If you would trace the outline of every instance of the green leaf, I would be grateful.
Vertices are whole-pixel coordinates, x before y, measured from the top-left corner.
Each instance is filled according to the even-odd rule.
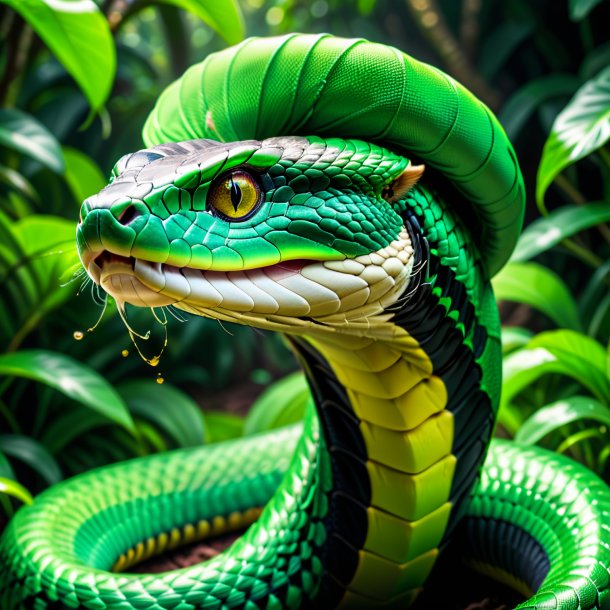
[[[503,382],[499,421],[508,431],[514,434],[521,424],[522,414],[514,407],[513,402],[516,397],[542,377],[548,374],[558,374],[574,379],[590,391],[601,403],[610,404],[610,381],[606,373],[606,353],[603,347],[593,339],[575,331],[565,330],[557,330],[541,333],[533,338],[526,347],[506,356],[503,361]]]
[[[41,441],[53,455],[57,455],[69,444],[94,429],[100,427],[107,426],[111,423],[108,418],[96,412],[92,411],[83,412],[81,408],[70,412],[54,417],[48,424],[41,437]]]
[[[549,434],[558,430],[564,426],[580,420],[591,420],[610,428],[610,411],[607,406],[590,397],[582,396],[573,396],[568,398],[543,406],[524,422],[515,435],[515,441],[530,444],[535,444]]]
[[[229,413],[210,411],[205,411],[206,433],[206,443],[220,442],[240,437],[243,435],[244,423],[244,418]]]
[[[33,498],[28,490],[16,481],[6,478],[0,477],[0,492],[13,497],[19,500],[26,505],[31,505],[33,502]]]
[[[586,17],[593,8],[599,4],[603,0],[569,0],[569,7],[570,19],[573,21],[579,21]]]
[[[228,44],[236,44],[244,38],[245,31],[243,17],[237,0],[223,0],[221,3],[216,0],[156,0],[156,4],[170,4],[191,12],[219,34]]]
[[[5,340],[9,351],[16,349],[26,337],[49,312],[63,304],[73,293],[70,287],[62,287],[60,280],[66,269],[73,267],[78,261],[74,238],[75,223],[62,218],[40,215],[29,216],[13,224],[4,215],[0,214],[0,305],[6,308],[11,314],[0,315],[0,341]]]
[[[0,478],[5,478],[16,479],[15,474],[12,467],[10,463],[4,454],[0,450]]]
[[[480,54],[479,69],[483,77],[487,80],[491,80],[515,51],[533,31],[535,26],[534,22],[506,20],[502,22],[491,32],[483,43]]]
[[[536,263],[525,263],[511,262],[503,268],[499,274],[493,278],[492,283],[497,300],[503,300],[523,303],[540,311],[549,317],[559,326],[579,330],[581,327],[575,302],[564,282],[552,271]]]
[[[107,185],[107,181],[96,163],[88,155],[76,149],[69,147],[62,147],[66,165],[65,177],[69,187],[74,195],[76,201],[79,205],[88,197],[98,192]]]
[[[57,173],[63,173],[65,165],[60,145],[53,134],[41,123],[30,115],[19,110],[11,109],[0,109],[0,145],[7,147],[31,158]]]
[[[12,376],[31,379],[46,384],[86,407],[102,414],[111,420],[123,426],[131,432],[135,431],[133,422],[125,404],[114,388],[100,375],[85,365],[65,355],[52,351],[33,349],[0,355],[0,376]]]
[[[116,69],[116,53],[114,43],[107,20],[93,0],[0,0],[18,12],[27,21],[76,81],[88,100],[93,110],[97,111],[104,103],[110,93]]]
[[[255,402],[247,415],[244,427],[244,436],[274,429],[292,423],[298,422],[303,418],[307,404],[312,400],[311,394],[304,375],[301,370],[286,376],[269,386]]]
[[[150,421],[182,447],[191,447],[203,444],[205,431],[204,417],[198,405],[188,396],[168,383],[161,385],[152,380],[141,379],[122,383],[117,388],[119,393],[128,406],[131,413],[135,416]]]
[[[568,104],[556,118],[549,137],[544,147],[537,178],[536,198],[539,206],[543,205],[544,196],[549,186],[558,174],[567,166],[585,157],[604,145],[610,137],[610,65],[580,88]]]
[[[574,205],[566,206],[553,210],[548,216],[540,218],[531,223],[521,235],[511,259],[513,261],[525,261],[551,248],[564,239],[572,236],[579,232],[593,227],[601,223],[610,222],[610,204],[605,202],[595,202],[582,205]]]
[[[502,354],[506,355],[526,345],[531,339],[534,333],[528,329],[517,327],[502,327],[501,339],[502,345]]]
[[[541,77],[529,82],[516,91],[506,102],[499,113],[498,117],[506,132],[511,139],[515,139],[534,112],[545,102],[551,99],[571,96],[579,85],[579,79],[571,75],[561,74],[552,74]]]
[[[17,192],[29,200],[39,203],[40,200],[37,192],[31,184],[21,173],[6,166],[0,165],[0,182],[7,186],[8,188]],[[15,215],[15,211],[11,209],[10,211],[12,215]]]
[[[11,434],[9,435],[0,435],[0,450],[10,456],[17,459],[26,464],[36,472],[50,485],[52,485],[62,480],[63,476],[60,468],[53,456],[48,451],[45,447],[32,438],[24,435]]]

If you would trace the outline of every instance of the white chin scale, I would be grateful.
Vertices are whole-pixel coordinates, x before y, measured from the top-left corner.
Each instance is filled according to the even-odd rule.
[[[403,229],[397,239],[386,247],[374,253],[340,261],[315,262],[301,267],[281,264],[249,270],[224,272],[198,270],[136,260],[133,271],[128,263],[112,263],[104,267],[101,277],[102,287],[117,299],[139,306],[156,307],[171,304],[193,313],[237,321],[252,321],[253,313],[263,327],[265,319],[278,321],[285,318],[309,318],[326,325],[340,325],[379,314],[394,303],[407,286],[413,268],[413,252],[407,230]]]

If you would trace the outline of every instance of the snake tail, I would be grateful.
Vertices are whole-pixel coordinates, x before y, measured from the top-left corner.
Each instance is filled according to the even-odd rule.
[[[98,610],[157,610],[409,607],[446,581],[451,547],[479,569],[512,584],[528,598],[519,608],[569,610],[609,608],[610,490],[593,473],[567,459],[539,449],[492,440],[501,387],[500,323],[490,279],[509,258],[521,230],[525,198],[521,173],[509,140],[488,108],[447,75],[392,48],[360,40],[295,34],[279,38],[249,39],[195,65],[161,95],[143,130],[146,148],[118,159],[108,186],[83,202],[76,240],[81,260],[90,277],[120,303],[153,308],[171,305],[192,314],[282,333],[305,372],[313,398],[302,425],[216,445],[148,457],[88,472],[51,488],[16,515],[0,540],[0,604],[3,610],[86,608]],[[133,564],[169,547],[246,527],[246,531],[226,550],[199,565],[155,575],[130,573]]]

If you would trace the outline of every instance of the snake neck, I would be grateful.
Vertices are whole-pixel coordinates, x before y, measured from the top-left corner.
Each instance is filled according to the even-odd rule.
[[[493,386],[497,380],[483,379],[481,360],[497,356],[497,343],[487,330],[493,329],[493,318],[485,325],[485,304],[475,302],[480,295],[471,290],[457,276],[456,270],[442,260],[434,239],[428,240],[416,233],[416,273],[408,287],[377,321],[373,320],[366,336],[345,333],[313,335],[291,339],[310,383],[322,432],[318,458],[328,480],[322,487],[328,509],[323,519],[327,536],[319,552],[324,571],[318,599],[328,606],[372,606],[389,596],[397,603],[408,605],[418,595],[464,506],[464,501],[475,480],[489,440],[495,405]]]

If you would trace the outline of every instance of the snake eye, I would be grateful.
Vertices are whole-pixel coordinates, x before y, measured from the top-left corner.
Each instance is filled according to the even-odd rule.
[[[253,177],[245,171],[238,170],[229,173],[217,179],[211,184],[207,196],[207,206],[217,215],[227,220],[245,220],[255,212],[261,201],[261,189]]]

